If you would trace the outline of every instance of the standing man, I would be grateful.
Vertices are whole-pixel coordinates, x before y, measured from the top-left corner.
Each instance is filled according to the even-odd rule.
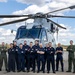
[[[25,51],[25,66],[27,70],[28,73],[28,69],[27,66],[28,62],[27,58],[28,56],[27,55],[29,48],[28,44],[27,46],[27,41],[25,39],[24,43],[23,48]]]
[[[2,46],[0,48],[1,58],[0,71],[2,70],[3,62],[4,61],[6,72],[7,70],[7,56],[6,51],[7,53],[7,47],[6,49],[5,44],[6,43],[2,42]]]
[[[75,46],[73,44],[73,40],[70,40],[70,46],[68,46],[67,50],[69,54],[68,57],[68,71],[66,72],[71,72],[72,66],[72,62],[73,64],[73,73],[75,73]]]
[[[37,40],[35,40],[35,45],[33,47],[36,52],[35,55],[37,61],[37,51],[38,51],[40,47],[39,46],[39,41]]]
[[[45,72],[45,60],[44,56],[45,52],[43,47],[41,43],[40,46],[40,47],[38,51],[37,52],[37,66],[38,70],[37,73],[41,72],[40,71],[40,67],[41,65],[40,64],[42,63],[42,70],[44,74]]]
[[[37,54],[38,56],[37,51],[38,51],[40,47],[39,46],[39,41],[37,40],[35,40],[35,46],[34,44],[33,48],[35,51],[35,62],[37,62]],[[36,63],[34,64],[36,65]],[[36,70],[36,66],[35,67]]]
[[[30,47],[28,47],[27,51],[26,55],[27,53],[27,72],[30,72]]]
[[[33,47],[33,42],[30,42],[30,49],[29,47],[30,51],[30,57],[32,64],[31,62],[32,66],[32,70],[34,74],[35,72],[35,54],[36,52]]]
[[[63,48],[62,48],[60,43],[58,43],[58,47],[56,49],[56,71],[58,71],[59,65],[59,60],[61,64],[62,73],[64,71],[63,66],[64,66],[63,63]]]
[[[25,61],[25,50],[23,48],[22,42],[19,46],[18,53],[18,64],[19,62],[18,67],[18,72],[22,71],[25,72],[25,65],[24,67]]]
[[[47,52],[46,51],[47,55],[47,73],[51,72],[50,71],[50,64],[52,64],[52,68],[54,74],[55,72],[55,60],[54,53],[55,55],[55,50],[52,46],[52,44],[53,43],[49,42],[49,46]]]
[[[8,72],[12,71],[15,72],[15,51],[13,47],[13,43],[10,43],[10,48],[8,50]]]
[[[45,63],[46,65],[47,55],[46,50],[47,52],[49,45],[48,46],[48,42],[44,48],[45,52],[44,56],[45,54]]]
[[[17,42],[15,40],[13,43],[13,48],[15,51],[15,61],[17,69],[18,71],[18,49]]]
[[[47,55],[46,51],[47,51],[49,46],[47,42],[46,45],[44,48],[45,52],[44,56],[45,60],[45,65],[47,60]],[[41,70],[42,72],[42,68],[41,66]]]

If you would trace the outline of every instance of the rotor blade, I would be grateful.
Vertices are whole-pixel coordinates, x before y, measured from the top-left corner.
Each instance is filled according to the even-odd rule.
[[[21,22],[27,20],[31,18],[24,18],[22,19],[16,20],[4,23],[0,24],[0,26],[2,26],[15,23]]]
[[[55,10],[47,13],[44,15],[48,15],[47,14],[56,12],[67,9],[74,9],[75,7],[75,5],[67,7],[61,9]]]
[[[59,27],[63,29],[67,29],[66,28],[53,21],[47,18],[47,20],[53,23]]]
[[[48,17],[48,18],[55,17],[66,18],[75,18],[75,16],[65,16],[55,15],[51,15],[49,16]]]
[[[0,15],[0,18],[12,18],[23,17],[28,17],[32,15]]]

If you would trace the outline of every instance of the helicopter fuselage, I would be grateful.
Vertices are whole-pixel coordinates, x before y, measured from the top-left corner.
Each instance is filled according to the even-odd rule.
[[[35,40],[39,40],[39,42],[43,44],[44,47],[46,43],[52,42],[54,49],[56,46],[56,44],[54,36],[55,31],[55,27],[54,26],[56,25],[51,25],[50,21],[49,23],[45,18],[35,18],[32,26],[31,25],[29,29],[28,27],[27,29],[28,25],[19,27],[17,31],[16,37],[15,40],[17,43],[18,46],[20,43],[24,43],[25,39],[26,40],[28,45],[30,42],[33,42],[33,44]]]

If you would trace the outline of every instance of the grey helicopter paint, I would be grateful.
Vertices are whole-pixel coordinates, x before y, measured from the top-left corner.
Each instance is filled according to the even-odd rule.
[[[25,29],[27,29],[27,30],[30,29],[33,30],[33,29],[41,29],[41,31],[40,30],[38,34],[39,34],[39,37],[36,38],[36,37],[33,36],[33,34],[35,34],[34,31],[33,34],[30,33],[29,35],[33,36],[33,37],[29,38],[28,37],[25,37],[25,38],[22,37],[17,39],[16,37],[14,41],[16,41],[19,46],[20,43],[23,43],[24,44],[24,41],[26,40],[28,45],[30,42],[33,42],[34,44],[35,40],[39,40],[39,42],[43,44],[44,47],[46,45],[46,43],[48,43],[48,42],[52,42],[54,48],[56,47],[56,42],[55,42],[54,34],[56,30],[56,26],[55,25],[53,25],[53,29],[51,29],[51,27],[52,25],[51,25],[51,22],[48,22],[47,19],[44,18],[35,18],[34,21],[30,26],[28,23],[26,26],[21,26],[21,27],[25,27]],[[18,36],[19,34],[15,35]],[[52,31],[52,30],[54,30]],[[34,37],[34,38],[33,37]]]

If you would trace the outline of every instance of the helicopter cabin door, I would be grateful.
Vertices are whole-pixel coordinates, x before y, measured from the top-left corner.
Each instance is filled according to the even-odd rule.
[[[44,47],[47,42],[48,42],[47,33],[45,29],[41,29],[40,38],[40,43],[44,44],[43,45]]]

